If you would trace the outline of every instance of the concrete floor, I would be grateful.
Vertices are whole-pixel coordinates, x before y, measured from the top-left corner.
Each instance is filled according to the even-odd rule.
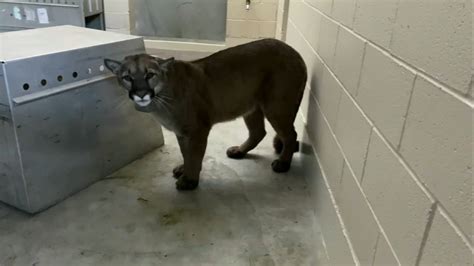
[[[208,265],[316,265],[322,251],[320,234],[316,227],[308,188],[302,173],[301,154],[296,155],[291,171],[285,174],[273,174],[270,165],[275,156],[271,146],[273,133],[267,125],[268,135],[256,150],[244,160],[230,160],[224,154],[228,146],[239,144],[248,134],[241,119],[233,122],[217,125],[211,133],[201,176],[200,188],[191,192],[179,192],[175,190],[175,181],[171,176],[172,168],[182,161],[174,135],[165,131],[165,146],[151,153],[53,207],[35,216],[30,216],[4,205],[0,205],[0,265]]]

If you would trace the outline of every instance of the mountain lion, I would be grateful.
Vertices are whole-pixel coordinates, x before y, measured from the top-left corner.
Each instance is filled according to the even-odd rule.
[[[239,146],[230,147],[227,151],[227,156],[234,159],[242,158],[260,143],[266,134],[264,126],[264,117],[268,120],[277,133],[272,144],[279,156],[272,164],[272,169],[276,172],[285,172],[289,170],[294,152],[298,149],[297,135],[293,125],[303,94],[307,78],[306,66],[301,56],[292,48],[283,42],[273,39],[264,39],[223,50],[201,59],[189,62],[177,60],[173,58],[166,59],[156,58],[146,54],[128,56],[121,62],[105,58],[105,66],[117,76],[119,82],[128,92],[130,99],[134,101],[137,110],[154,114],[163,126],[176,134],[184,163],[173,170],[173,176],[177,179],[176,186],[177,190],[192,190],[198,186],[200,172],[210,130],[214,124],[235,119],[242,115],[249,132],[248,139]]]

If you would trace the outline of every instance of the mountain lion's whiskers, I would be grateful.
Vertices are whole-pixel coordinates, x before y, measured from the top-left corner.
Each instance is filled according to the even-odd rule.
[[[158,97],[171,101],[173,101],[173,98],[166,94],[160,94],[156,97]]]
[[[171,104],[166,100],[160,96],[156,95],[152,100],[154,102],[159,105],[169,114],[171,114],[170,110],[171,108]]]

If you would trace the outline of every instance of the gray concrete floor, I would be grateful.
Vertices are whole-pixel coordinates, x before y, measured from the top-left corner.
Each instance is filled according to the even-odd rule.
[[[228,146],[237,144],[244,140],[247,134],[243,120],[217,125],[212,131],[203,167],[200,188],[191,192],[179,192],[175,190],[174,180],[171,176],[172,168],[182,160],[174,136],[165,131],[165,145],[44,212],[31,216],[4,205],[0,205],[0,265],[255,265],[315,265],[317,260],[319,235],[311,207],[311,201],[306,183],[302,174],[301,155],[297,154],[291,171],[285,174],[276,174],[271,171],[270,164],[275,157],[271,145],[271,131],[257,149],[244,160],[233,160],[226,158],[225,151]]]

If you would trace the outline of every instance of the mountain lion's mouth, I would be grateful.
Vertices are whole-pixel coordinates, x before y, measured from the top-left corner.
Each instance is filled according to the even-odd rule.
[[[140,106],[140,107],[144,107],[149,105],[151,102],[151,100],[146,100],[148,101],[143,100],[145,101],[136,101],[134,102]]]
[[[151,102],[151,98],[149,94],[148,94],[143,97],[138,97],[140,96],[133,95],[133,99],[135,103],[141,107],[145,107],[148,106]]]

